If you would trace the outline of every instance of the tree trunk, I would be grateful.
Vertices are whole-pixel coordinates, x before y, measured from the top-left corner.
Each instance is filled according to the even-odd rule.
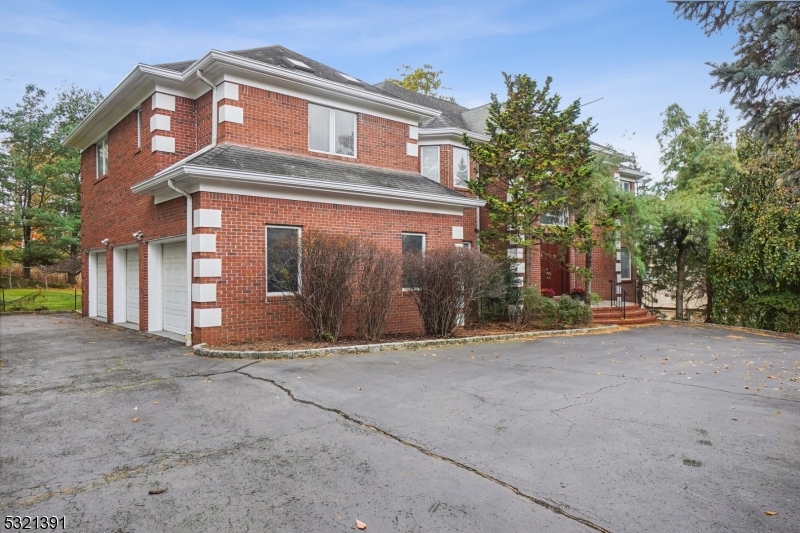
[[[591,250],[586,253],[585,263],[585,267],[588,273],[585,282],[585,287],[584,302],[587,304],[591,304],[592,277],[592,273],[591,273],[593,261],[593,250]]]
[[[686,233],[682,231],[681,235],[676,244],[677,252],[677,269],[676,292],[676,320],[685,320],[684,315],[684,298],[685,274],[687,247],[685,241]]]
[[[70,273],[68,273],[68,284],[73,286],[77,284],[76,274]]]
[[[531,258],[530,247],[523,247],[524,253],[523,251],[524,263],[524,276],[523,287],[526,287],[530,286],[530,256]]]
[[[32,260],[29,256],[31,238],[32,230],[27,219],[23,219],[23,238],[22,279],[31,279],[31,274]]]
[[[707,274],[706,277],[706,295],[707,299],[706,306],[706,314],[705,323],[713,323],[712,313],[713,307],[713,288],[711,278],[711,276]]]

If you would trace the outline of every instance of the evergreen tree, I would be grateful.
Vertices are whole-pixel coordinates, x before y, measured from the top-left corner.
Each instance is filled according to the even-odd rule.
[[[481,237],[506,242],[511,237],[512,243],[524,247],[527,265],[531,247],[544,242],[568,246],[575,240],[576,225],[540,225],[542,215],[563,213],[569,206],[571,193],[592,175],[592,153],[589,138],[596,128],[589,119],[579,123],[581,101],[577,100],[560,110],[561,97],[550,92],[551,78],[541,87],[527,75],[510,76],[504,73],[507,95],[502,102],[492,93],[486,128],[491,137],[488,142],[479,144],[464,136],[463,142],[469,148],[471,157],[479,166],[478,175],[468,183],[470,191],[486,202],[491,224],[481,231]],[[526,270],[526,285],[530,281]],[[505,254],[505,247],[498,252]]]
[[[0,246],[5,250],[8,258],[23,263],[23,277],[30,278],[30,267],[41,264],[52,264],[67,255],[78,253],[80,236],[80,155],[77,150],[65,148],[61,143],[102,98],[99,93],[71,87],[62,92],[52,105],[48,100],[46,91],[29,84],[21,101],[16,107],[0,110],[0,130],[4,135],[0,141],[0,224],[4,229],[0,233]]]
[[[737,58],[734,62],[708,63],[712,68],[711,75],[716,78],[715,88],[733,93],[731,102],[748,121],[748,129],[764,137],[779,136],[800,121],[800,98],[793,91],[800,80],[800,3],[785,1],[772,2],[760,1],[714,1],[710,2],[676,1],[675,13],[686,19],[698,21],[708,37],[730,25],[736,25],[739,37],[733,51]]]

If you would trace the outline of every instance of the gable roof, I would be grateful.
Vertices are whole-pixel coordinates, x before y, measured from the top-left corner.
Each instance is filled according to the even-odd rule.
[[[283,69],[313,73],[316,77],[339,83],[348,83],[374,93],[385,93],[375,86],[359,81],[355,82],[342,75],[340,71],[279,45],[225,52],[229,54],[249,59]],[[182,72],[194,64],[196,60],[189,60],[162,64],[154,66],[178,72]],[[286,59],[298,61],[309,66],[310,70],[297,66]],[[355,76],[346,75],[352,78]]]

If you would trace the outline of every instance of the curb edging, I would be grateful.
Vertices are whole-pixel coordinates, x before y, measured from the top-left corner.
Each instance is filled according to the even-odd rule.
[[[592,333],[620,329],[616,324],[598,327],[563,330],[540,331],[468,337],[411,341],[324,348],[314,348],[299,350],[265,351],[250,351],[216,350],[206,348],[204,343],[193,346],[194,355],[217,358],[258,359],[293,359],[317,357],[332,355],[353,354],[403,350],[410,350],[432,346],[447,346],[511,340],[522,340],[539,337],[565,336],[577,334]]]

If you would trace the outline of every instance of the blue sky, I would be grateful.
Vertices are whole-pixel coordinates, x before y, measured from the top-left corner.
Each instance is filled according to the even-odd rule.
[[[443,71],[442,79],[458,102],[470,108],[488,102],[490,94],[505,92],[501,72],[525,73],[538,80],[553,76],[553,88],[567,100],[596,101],[583,109],[600,126],[594,140],[636,154],[644,170],[660,177],[658,144],[655,137],[661,126],[661,111],[676,102],[694,116],[703,109],[726,108],[735,126],[737,116],[728,106],[729,96],[712,89],[706,61],[731,60],[734,31],[708,39],[694,23],[676,19],[666,0],[457,1],[349,2],[271,1],[118,2],[29,0],[0,3],[0,109],[15,105],[29,82],[53,92],[66,82],[108,93],[136,63],[157,63],[197,58],[210,49],[232,50],[279,44],[369,82],[397,76],[400,64],[419,66],[426,62]]]

